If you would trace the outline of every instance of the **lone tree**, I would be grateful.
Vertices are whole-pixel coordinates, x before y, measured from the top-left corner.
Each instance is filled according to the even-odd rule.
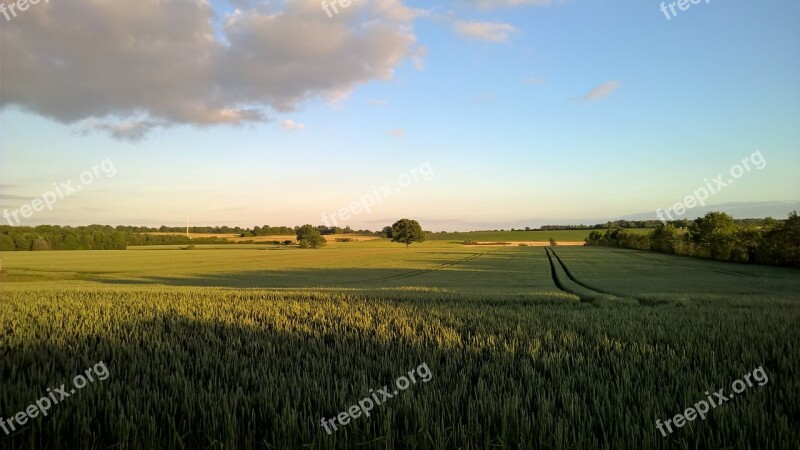
[[[415,242],[425,242],[425,235],[421,227],[417,221],[408,219],[401,219],[391,226],[391,236],[392,242],[404,243],[406,247]]]
[[[307,224],[299,228],[296,233],[299,244],[301,248],[313,248],[315,249],[323,246],[327,243],[317,228],[309,224]]]

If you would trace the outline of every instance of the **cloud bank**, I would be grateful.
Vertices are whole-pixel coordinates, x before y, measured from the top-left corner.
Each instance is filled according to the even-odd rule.
[[[358,84],[391,78],[394,70],[407,58],[416,59],[425,52],[417,46],[412,21],[418,12],[404,6],[400,0],[374,0],[358,2],[332,20],[322,13],[317,2],[287,0],[276,6],[251,7],[249,2],[238,2],[242,8],[218,18],[208,0],[142,0],[123,2],[116,0],[69,0],[40,5],[3,24],[0,35],[3,44],[1,108],[15,107],[67,124],[81,123],[84,132],[100,130],[120,139],[138,140],[154,129],[180,125],[206,126],[244,124],[269,120],[275,114],[294,110],[301,102],[312,99],[336,100],[347,96]]]

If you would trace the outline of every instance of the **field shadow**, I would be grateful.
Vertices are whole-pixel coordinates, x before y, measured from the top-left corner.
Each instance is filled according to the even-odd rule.
[[[105,305],[90,306],[83,329],[63,329],[40,309],[37,323],[26,322],[25,336],[0,347],[0,414],[8,419],[63,383],[69,390],[72,377],[102,361],[110,371],[108,379],[94,382],[52,407],[47,417],[36,417],[9,436],[0,435],[0,449],[27,449],[259,449],[414,448],[421,449],[494,448],[685,448],[702,440],[698,448],[720,448],[735,443],[752,448],[787,448],[797,432],[774,425],[796,414],[796,404],[783,393],[797,386],[787,368],[794,359],[776,354],[763,362],[775,379],[767,390],[749,393],[750,403],[738,402],[664,440],[653,426],[652,419],[683,408],[700,393],[720,363],[693,350],[699,366],[659,353],[631,353],[633,343],[605,334],[615,327],[575,329],[577,323],[598,322],[549,314],[565,322],[538,329],[531,339],[512,338],[512,331],[526,325],[516,309],[493,310],[481,303],[466,307],[462,302],[440,310],[407,304],[390,308],[342,309],[338,300],[304,309],[291,302],[276,302],[272,307],[236,307],[226,302],[198,302],[189,296],[164,302],[141,302],[114,310]],[[319,420],[334,417],[382,387],[388,386],[425,362],[431,373],[430,382],[415,384],[328,436]],[[722,348],[734,345],[723,332],[711,343]],[[565,315],[581,309],[581,305],[566,305]],[[274,301],[267,297],[252,296],[252,302]],[[724,365],[738,374],[738,362]],[[110,319],[111,311],[130,315]],[[119,302],[147,295],[145,290]],[[694,335],[692,345],[707,341]],[[664,385],[665,377],[677,380]],[[349,314],[363,314],[350,321]]]
[[[201,321],[167,313],[150,320],[127,324],[111,331],[54,342],[40,342],[4,350],[0,370],[0,407],[7,418],[46,395],[45,388],[72,387],[72,377],[102,361],[109,371],[108,379],[95,381],[53,406],[47,417],[32,418],[9,436],[0,435],[1,449],[45,448],[49,449],[104,448],[137,449],[166,448],[235,448],[239,449],[306,448],[324,449],[343,448],[422,448],[431,438],[419,430],[434,430],[442,407],[450,408],[447,427],[468,422],[465,392],[447,392],[447,381],[466,377],[468,384],[481,383],[499,392],[514,379],[487,379],[492,367],[509,365],[509,357],[501,352],[478,355],[477,365],[471,352],[414,343],[404,339],[392,340],[347,328],[302,331],[279,330],[270,321],[251,327],[228,324],[213,320]],[[361,417],[329,436],[321,426],[321,418],[332,418],[384,386],[395,392],[394,380],[425,363],[430,372],[428,383],[417,373],[418,381],[371,410],[371,417]],[[506,436],[498,417],[480,419],[481,436]],[[505,418],[520,429],[532,426],[530,417]]]
[[[491,285],[505,281],[502,276],[510,273],[525,274],[521,278],[530,278],[530,288],[543,288],[542,284],[534,280],[536,268],[533,264],[536,258],[507,257],[503,255],[492,255],[491,259],[483,255],[468,255],[460,260],[443,261],[439,259],[414,259],[416,263],[427,264],[427,268],[419,269],[397,268],[296,268],[280,270],[248,270],[202,274],[188,274],[184,276],[146,275],[131,277],[108,276],[99,274],[87,278],[87,280],[112,285],[158,285],[196,287],[268,288],[326,288],[393,287],[406,285],[416,280],[423,280],[432,286],[447,287],[454,284],[466,283],[472,285],[479,283]]]

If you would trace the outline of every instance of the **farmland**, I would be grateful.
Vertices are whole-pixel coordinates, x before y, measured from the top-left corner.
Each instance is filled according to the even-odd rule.
[[[800,279],[796,270],[731,264],[628,250],[556,247],[550,258],[542,247],[473,247],[434,241],[408,248],[383,241],[335,243],[314,251],[270,245],[208,246],[189,251],[173,247],[140,247],[123,251],[3,252],[2,259],[0,415],[8,417],[100,360],[107,364],[111,377],[88,387],[0,441],[2,448],[427,448],[445,449],[536,448],[790,448],[798,442],[800,342]],[[667,419],[757,367],[763,367],[770,380],[664,438],[655,427],[655,419]],[[332,416],[423,362],[431,368],[432,381],[414,386],[329,436],[320,425],[320,418]]]
[[[435,233],[427,233],[427,240],[440,240],[457,241],[472,240],[482,242],[548,242],[551,238],[558,241],[575,242],[583,242],[589,235],[592,230],[547,230],[523,231],[483,231],[461,232]],[[646,234],[653,230],[649,228],[632,228],[627,231],[638,234]]]

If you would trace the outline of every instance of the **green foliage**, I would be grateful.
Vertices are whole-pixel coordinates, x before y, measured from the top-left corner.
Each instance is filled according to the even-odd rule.
[[[160,236],[134,233],[135,232],[116,229],[110,226],[95,225],[79,227],[41,225],[36,227],[20,227],[0,226],[0,242],[9,239],[14,242],[14,248],[9,250],[23,251],[38,250],[124,250],[130,245],[185,244],[191,241],[184,235]],[[221,241],[199,239],[194,242],[200,243],[219,242]]]
[[[436,233],[426,232],[426,241],[444,241],[461,242],[468,239],[480,242],[516,242],[520,241],[539,242],[547,242],[549,238],[553,238],[561,242],[580,242],[585,240],[590,234],[592,230],[566,230],[544,231],[527,231],[520,230],[516,231],[483,231],[461,232],[440,232]],[[643,229],[634,228],[626,231],[635,234],[648,234],[652,229]]]
[[[778,221],[770,218],[754,223],[747,221],[736,221],[726,214],[718,212],[710,212],[703,217],[691,222],[687,228],[678,229],[673,224],[659,225],[649,236],[633,235],[628,230],[610,229],[603,233],[592,231],[587,239],[588,244],[615,247],[630,248],[706,258],[724,261],[763,264],[793,267],[800,267],[800,220],[795,212],[790,213],[786,221]]]
[[[764,236],[764,240],[760,247],[764,249],[760,254],[763,262],[771,264],[785,266],[800,267],[800,218],[796,210],[789,214],[788,219],[781,224],[773,227],[765,232]]]
[[[15,249],[15,244],[13,240],[10,236],[4,234],[0,234],[0,251],[14,251]]]
[[[417,220],[405,219],[401,219],[392,225],[391,230],[392,241],[402,243],[406,245],[406,247],[415,242],[425,242],[426,236]]]
[[[322,236],[319,230],[315,227],[309,224],[307,224],[299,228],[296,233],[298,242],[301,248],[305,249],[310,248],[314,249],[322,247],[326,245],[326,240]]]

